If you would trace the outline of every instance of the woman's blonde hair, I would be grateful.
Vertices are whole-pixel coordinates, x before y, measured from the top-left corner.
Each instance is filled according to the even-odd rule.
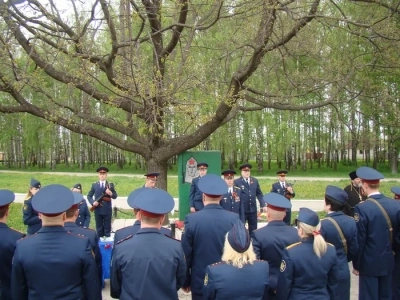
[[[327,244],[324,239],[319,232],[320,228],[320,222],[317,226],[313,226],[306,224],[302,222],[298,222],[298,227],[299,227],[303,230],[304,234],[310,237],[314,236],[313,249],[314,253],[320,258],[326,253],[327,249]]]
[[[250,244],[249,248],[243,253],[239,253],[232,248],[228,240],[228,233],[225,238],[224,250],[223,251],[222,259],[225,263],[233,265],[234,267],[241,268],[245,265],[248,264],[253,264],[256,259],[256,256],[251,243]]]
[[[26,195],[24,200],[27,200],[31,198],[32,197],[31,188],[32,188],[31,186],[28,190],[27,195]]]

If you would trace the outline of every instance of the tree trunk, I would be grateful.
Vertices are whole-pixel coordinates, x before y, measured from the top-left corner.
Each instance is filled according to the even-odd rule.
[[[154,172],[158,172],[161,174],[158,178],[157,184],[157,188],[167,191],[167,180],[168,162],[167,160],[163,161],[160,161],[153,157],[151,157],[146,159],[147,161],[147,172],[149,173]],[[163,225],[168,225],[169,223],[169,217],[166,213],[165,218]]]

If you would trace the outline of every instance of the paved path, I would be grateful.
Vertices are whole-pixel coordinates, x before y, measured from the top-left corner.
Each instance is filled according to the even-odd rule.
[[[0,173],[21,173],[28,174],[26,173],[33,174],[44,174],[60,176],[77,176],[82,177],[89,176],[93,176],[93,173],[71,172],[58,172],[46,171],[42,172],[38,171],[22,171],[4,170],[0,170]],[[299,176],[290,176],[290,181],[296,180],[307,181],[332,181],[349,180],[347,174],[342,177],[321,177]],[[112,176],[132,177],[143,178],[143,174],[135,174],[117,173],[113,173]],[[267,179],[276,180],[278,176],[254,176],[258,179]],[[383,180],[392,181],[399,181],[400,183],[400,178],[386,178]],[[168,178],[177,178],[177,175],[168,175]]]

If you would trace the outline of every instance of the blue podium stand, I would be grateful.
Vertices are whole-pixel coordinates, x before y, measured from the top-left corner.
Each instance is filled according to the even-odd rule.
[[[108,241],[99,241],[100,253],[101,251],[102,259],[102,268],[103,276],[102,274],[103,282],[103,288],[104,286],[104,280],[110,278],[111,261],[112,255],[113,243],[115,242],[112,240]]]

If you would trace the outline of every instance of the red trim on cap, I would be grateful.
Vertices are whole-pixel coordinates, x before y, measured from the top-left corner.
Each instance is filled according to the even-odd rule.
[[[279,176],[286,176],[288,174],[286,173],[278,173]]]
[[[218,198],[222,196],[223,195],[212,195],[204,193],[207,197],[212,198]]]
[[[284,208],[279,207],[271,205],[272,204],[267,204],[267,207],[273,210],[278,211],[286,211],[286,209]]]
[[[251,169],[247,167],[245,168],[240,169],[243,171],[247,171],[251,170]]]
[[[163,214],[157,214],[153,213],[140,209],[140,211],[141,215],[142,215],[149,218],[157,218],[163,216]]]
[[[377,184],[381,181],[379,180],[370,180],[362,179],[362,181],[368,184]]]
[[[78,209],[79,205],[79,203],[77,204],[75,204],[71,206],[70,210],[74,209]]]
[[[235,175],[234,173],[226,173],[225,172],[224,177],[231,177]]]

